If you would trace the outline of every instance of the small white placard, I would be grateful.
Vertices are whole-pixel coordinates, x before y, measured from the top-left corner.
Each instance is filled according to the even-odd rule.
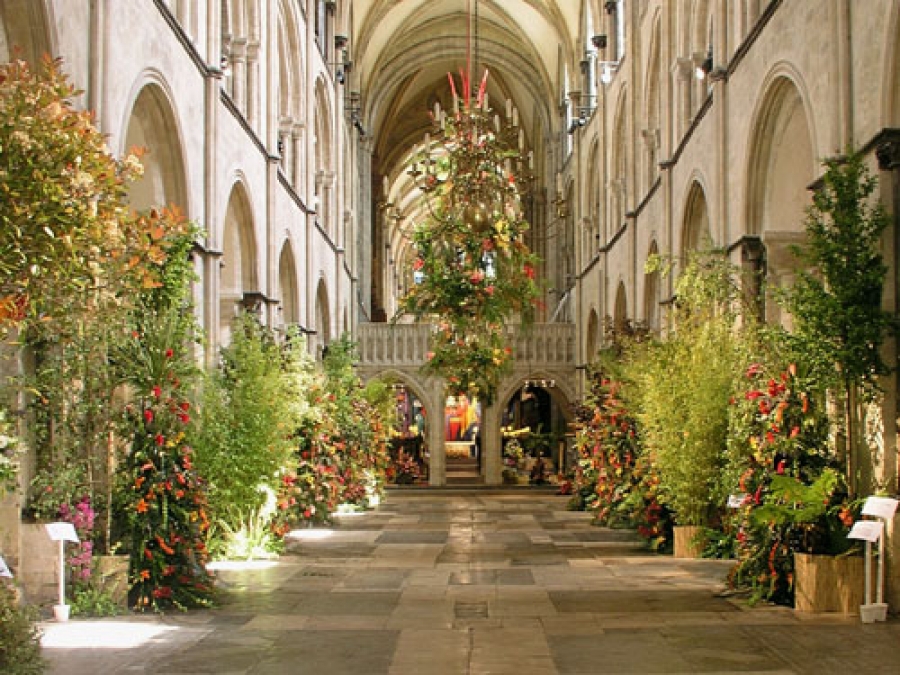
[[[55,523],[49,523],[45,525],[46,530],[51,540],[56,541],[67,541],[77,543],[80,541],[72,523],[64,522],[57,522]]]
[[[729,495],[727,503],[728,508],[736,509],[742,506],[747,496],[746,494],[733,494]]]
[[[884,525],[882,521],[863,520],[855,522],[847,538],[875,542],[881,537],[883,531]]]
[[[0,578],[4,577],[7,578],[12,578],[13,576],[1,555],[0,558]]]
[[[869,496],[866,500],[862,510],[862,514],[882,518],[886,520],[890,520],[894,517],[898,504],[898,500],[888,497]]]

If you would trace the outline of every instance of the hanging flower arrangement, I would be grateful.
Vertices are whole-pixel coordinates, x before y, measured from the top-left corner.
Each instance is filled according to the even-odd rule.
[[[468,78],[463,76],[463,100],[460,106],[452,76],[450,81],[455,101],[450,115],[434,109],[435,143],[427,139],[408,170],[421,190],[428,216],[412,233],[413,256],[409,262],[410,288],[400,303],[400,315],[409,314],[421,321],[440,321],[431,339],[431,354],[424,371],[446,379],[449,394],[463,394],[489,402],[494,396],[499,378],[513,356],[505,327],[514,320],[529,323],[540,295],[535,273],[539,262],[524,241],[529,225],[524,216],[523,200],[531,177],[523,153],[523,137],[508,104],[506,125],[501,125],[499,114],[492,117],[486,92],[487,71],[475,98],[470,95]]]

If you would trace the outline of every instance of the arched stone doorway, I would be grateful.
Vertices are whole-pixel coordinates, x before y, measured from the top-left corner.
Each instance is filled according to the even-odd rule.
[[[754,121],[750,144],[751,153],[748,172],[747,205],[747,232],[759,237],[765,249],[760,259],[766,262],[764,272],[769,288],[792,283],[797,261],[790,248],[804,240],[805,209],[811,202],[808,187],[817,174],[813,135],[797,76],[791,73],[782,73],[771,78]],[[790,318],[776,303],[766,302],[764,308],[767,322],[789,325]]]
[[[232,190],[228,203],[224,225],[220,283],[220,305],[219,346],[230,344],[232,324],[237,315],[245,305],[245,299],[252,300],[254,293],[258,291],[257,254],[257,246],[249,197],[243,184],[238,181]],[[257,309],[254,305],[247,309]]]

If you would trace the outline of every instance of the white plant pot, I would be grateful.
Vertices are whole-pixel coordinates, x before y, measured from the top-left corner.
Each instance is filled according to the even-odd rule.
[[[888,604],[884,603],[874,603],[867,605],[860,605],[860,616],[862,623],[873,623],[877,621],[886,621]]]
[[[70,605],[61,604],[53,605],[53,611],[54,617],[57,622],[66,622],[69,620],[70,612]]]

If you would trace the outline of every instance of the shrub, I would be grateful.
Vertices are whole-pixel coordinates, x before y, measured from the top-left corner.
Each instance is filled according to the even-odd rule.
[[[38,618],[37,610],[30,606],[19,606],[14,590],[0,582],[0,671],[7,675],[37,675],[44,672],[46,665],[41,656],[40,632],[35,623]]]

